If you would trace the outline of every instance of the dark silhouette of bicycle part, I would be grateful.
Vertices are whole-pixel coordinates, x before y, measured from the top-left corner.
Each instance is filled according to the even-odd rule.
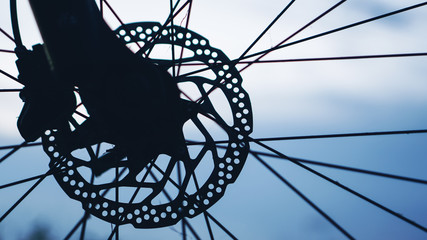
[[[207,211],[224,195],[229,184],[235,182],[249,154],[297,195],[346,237],[353,238],[349,231],[306,196],[262,158],[269,157],[285,160],[328,182],[422,231],[426,231],[424,226],[306,165],[311,164],[337,169],[417,183],[426,184],[426,180],[332,164],[316,162],[289,156],[267,145],[265,141],[283,141],[299,139],[316,139],[425,133],[425,130],[349,133],[255,139],[250,136],[253,127],[251,105],[247,94],[241,85],[243,79],[238,73],[257,63],[300,62],[411,57],[426,56],[423,52],[354,56],[296,59],[262,60],[264,56],[272,52],[424,6],[424,2],[294,41],[289,40],[340,6],[344,1],[338,2],[276,46],[254,54],[247,54],[256,43],[295,1],[291,1],[263,32],[239,58],[231,60],[220,50],[212,47],[207,39],[185,27],[174,26],[173,17],[193,2],[188,1],[180,8],[171,6],[171,13],[166,23],[144,22],[125,24],[119,19],[121,26],[113,33],[105,24],[92,1],[32,1],[45,44],[34,46],[32,50],[27,50],[20,40],[15,5],[11,0],[14,37],[9,36],[16,44],[17,64],[21,76],[15,78],[2,71],[7,76],[25,85],[19,92],[25,104],[18,121],[18,127],[25,142],[18,146],[5,146],[0,149],[12,149],[0,162],[6,159],[21,148],[41,144],[32,142],[42,136],[43,148],[50,158],[49,171],[45,174],[0,186],[4,188],[33,180],[38,180],[15,204],[0,217],[0,223],[49,175],[53,175],[66,194],[81,203],[85,214],[68,235],[66,240],[81,226],[83,239],[87,220],[92,215],[116,225],[109,238],[118,237],[118,226],[129,223],[138,228],[154,228],[174,225],[181,220],[183,239],[187,228],[197,239],[201,239],[186,219],[200,215],[204,215],[211,239],[214,239],[209,222],[217,224],[230,238],[237,238]],[[204,141],[192,141],[186,131],[190,125]],[[217,126],[225,139],[217,140],[211,125]],[[272,153],[249,149],[250,142]],[[183,67],[197,66],[197,70],[183,73]],[[103,5],[110,7],[107,1],[101,1],[101,13]],[[238,71],[235,65],[247,65]],[[163,47],[168,54],[158,54]],[[217,96],[224,108],[218,106]]]
[[[174,26],[164,28],[158,23],[136,23],[122,26],[116,31],[118,38],[107,27],[92,1],[32,1],[32,6],[45,42],[44,46],[35,46],[34,51],[24,51],[18,62],[22,75],[19,80],[26,86],[21,94],[25,104],[18,123],[21,134],[29,143],[42,136],[44,150],[51,159],[49,166],[59,184],[70,198],[80,201],[86,212],[111,223],[120,224],[130,223],[139,228],[153,228],[173,225],[185,217],[193,217],[205,211],[223,196],[227,186],[236,180],[248,155],[249,145],[245,137],[252,131],[252,120],[250,102],[247,94],[241,86],[241,76],[236,68],[221,50],[211,47],[207,39],[185,28]],[[216,75],[215,79],[198,76],[173,78],[167,71],[187,62],[197,62],[205,65]],[[192,122],[204,136],[206,141],[203,148],[196,157],[190,158],[182,127],[188,122]],[[164,44],[188,49],[193,55],[176,61],[163,59],[143,58],[156,46]],[[208,116],[225,130],[229,139],[224,154],[220,155],[213,139],[200,119],[201,116]],[[232,113],[232,124],[227,124],[215,108],[209,95],[211,87],[223,93]],[[181,83],[191,84],[197,88],[201,96],[199,100],[181,98],[177,85]],[[196,171],[202,160],[212,162],[204,182],[197,181]],[[74,90],[80,99],[79,108],[85,108],[88,114],[80,125],[72,116],[77,106]],[[95,184],[96,178],[113,168],[118,172],[115,181]],[[114,144],[113,148],[107,150],[99,159],[90,148],[102,143]],[[144,45],[136,55],[124,46],[133,40]],[[83,159],[73,155],[73,151],[84,148],[90,152],[90,159]],[[168,183],[177,184],[179,189],[175,196],[170,196],[164,189]],[[156,197],[167,193],[167,202],[156,203]],[[134,193],[123,199],[121,192],[123,188]],[[108,191],[116,191],[117,198],[113,199],[106,196]],[[158,169],[161,160],[166,161],[164,169]],[[179,174],[176,182],[171,181],[174,172]],[[161,172],[161,178],[154,176],[154,171]],[[204,159],[208,152],[212,155],[212,159]],[[86,171],[92,172],[91,176],[83,176]],[[197,189],[191,193],[190,184]],[[146,178],[150,176],[155,179],[151,182]]]

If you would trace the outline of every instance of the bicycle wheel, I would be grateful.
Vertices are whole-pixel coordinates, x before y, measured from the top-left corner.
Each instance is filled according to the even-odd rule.
[[[427,238],[425,175],[425,131],[426,84],[424,80],[426,55],[422,24],[426,21],[426,2],[391,3],[384,1],[273,1],[266,4],[237,1],[217,1],[213,4],[188,1],[149,3],[129,0],[125,3],[110,0],[98,5],[110,27],[117,30],[118,37],[136,53],[146,53],[139,48],[146,46],[146,39],[166,29],[165,36],[176,35],[175,41],[158,40],[149,57],[158,64],[169,64],[193,56],[212,56],[212,52],[223,53],[240,73],[231,89],[242,84],[235,92],[249,95],[253,118],[253,127],[246,123],[252,121],[230,97],[220,89],[211,92],[215,112],[250,127],[247,135],[237,130],[250,145],[246,161],[222,196],[203,213],[170,226],[145,229],[136,228],[131,223],[118,226],[99,216],[84,218],[86,206],[72,198],[51,175],[44,177],[49,168],[50,157],[43,152],[39,142],[14,146],[22,141],[16,129],[16,119],[22,106],[18,94],[22,86],[13,80],[17,75],[12,30],[6,20],[2,19],[1,56],[1,144],[1,211],[0,236],[10,239],[28,236],[35,221],[51,227],[52,238],[109,238],[132,239],[139,235],[149,239],[233,239],[310,239],[314,238],[401,239],[423,239]],[[19,21],[24,45],[28,47],[41,42],[32,19],[29,7],[19,1]],[[212,78],[212,68],[224,66],[224,60],[215,63],[205,72],[193,73],[210,65],[206,62],[182,62],[181,70],[175,69],[176,79],[180,76]],[[224,132],[225,125],[205,124],[217,150],[232,143]],[[189,99],[197,99],[205,82],[198,84],[194,79],[192,87],[181,81],[181,87]],[[206,141],[206,136],[187,126],[184,133],[187,143]],[[200,55],[193,46],[202,46],[200,39],[206,42]],[[180,33],[192,42],[180,44]],[[176,15],[172,21],[167,21],[172,9]],[[198,175],[211,168],[208,162]],[[177,192],[172,183],[167,190]],[[227,151],[216,150],[219,156]],[[208,114],[202,123],[210,121]],[[79,124],[84,119],[75,116]],[[25,195],[33,185],[35,190]],[[10,17],[6,11],[0,15]],[[174,24],[176,32],[169,29]],[[20,184],[7,185],[22,180]],[[9,10],[8,5],[0,9]]]

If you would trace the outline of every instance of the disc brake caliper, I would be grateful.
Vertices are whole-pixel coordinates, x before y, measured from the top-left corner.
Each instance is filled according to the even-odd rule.
[[[25,102],[17,123],[19,131],[22,137],[28,142],[34,141],[42,135],[45,130],[53,127],[61,120],[65,119],[72,114],[76,106],[76,100],[71,86],[63,82],[57,81],[50,70],[47,56],[42,45],[35,45],[32,51],[26,50],[20,54],[16,63],[20,74],[18,80],[25,85],[20,94],[20,98]]]

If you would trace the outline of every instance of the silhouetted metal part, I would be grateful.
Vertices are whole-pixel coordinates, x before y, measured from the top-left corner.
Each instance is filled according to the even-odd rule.
[[[94,2],[89,0],[65,1],[44,0],[30,2],[44,40],[52,68],[60,81],[78,86],[80,96],[90,116],[91,127],[85,129],[86,124],[73,134],[72,139],[66,145],[71,149],[81,147],[82,140],[89,138],[112,143],[127,151],[144,146],[155,156],[155,152],[176,151],[177,146],[176,142],[180,137],[179,114],[178,89],[168,73],[149,62],[135,55],[119,41],[115,35],[103,21]]]
[[[119,37],[125,43],[132,45],[136,40],[144,43],[143,48],[137,52],[143,55],[157,46],[174,44],[177,48],[184,48],[192,52],[179,59],[161,59],[155,56],[151,56],[152,61],[166,68],[170,69],[180,64],[188,62],[200,62],[210,67],[211,71],[215,77],[211,79],[200,76],[184,78],[177,77],[178,84],[191,83],[196,86],[201,96],[205,97],[205,101],[198,103],[186,101],[186,118],[192,121],[203,134],[207,142],[203,148],[210,150],[213,156],[214,168],[206,182],[201,183],[195,194],[190,195],[187,199],[189,206],[195,205],[199,206],[193,209],[189,207],[183,211],[188,211],[187,216],[191,217],[199,214],[219,200],[223,196],[226,186],[235,181],[242,168],[247,156],[249,148],[249,143],[243,140],[243,136],[252,132],[252,113],[250,101],[248,95],[241,86],[242,79],[236,68],[230,64],[230,60],[221,50],[211,47],[207,39],[192,31],[181,27],[165,27],[162,31],[159,23],[148,22],[129,24],[116,30]],[[205,128],[201,116],[207,114],[213,117],[219,126],[228,126],[221,128],[226,132],[229,141],[224,156],[220,156],[210,134]],[[227,103],[223,106],[231,109],[232,125],[226,123],[218,111],[217,106],[207,94],[207,89],[211,88],[214,83],[224,95]],[[151,40],[157,37],[154,47],[151,42]],[[181,98],[186,98],[184,92]],[[220,67],[218,63],[224,63]],[[229,130],[230,126],[235,130]],[[209,198],[210,192],[213,196]],[[130,35],[135,35],[133,39]]]
[[[235,67],[230,65],[225,66],[216,64],[230,62],[223,52],[210,46],[208,40],[194,32],[180,27],[165,27],[161,33],[159,23],[148,22],[129,24],[115,30],[123,45],[139,41],[143,48],[140,54],[144,54],[151,49],[149,41],[159,34],[155,44],[170,46],[174,34],[174,45],[191,52],[190,56],[175,61],[167,58],[146,60],[157,65],[159,69],[171,69],[173,65],[188,62],[200,62],[210,67],[215,79],[198,76],[173,79],[178,83],[188,83],[194,85],[201,95],[205,95],[205,100],[200,103],[192,102],[182,94],[179,103],[178,114],[179,131],[182,132],[184,123],[191,122],[207,141],[199,152],[190,157],[184,138],[175,139],[170,135],[165,137],[181,148],[176,151],[169,151],[165,148],[155,151],[144,146],[145,142],[134,140],[134,144],[138,151],[134,152],[113,141],[115,147],[107,151],[104,157],[97,158],[92,156],[84,158],[73,152],[75,147],[89,147],[104,142],[108,142],[106,138],[92,138],[91,130],[104,131],[98,126],[88,108],[89,119],[81,123],[71,121],[75,130],[70,132],[71,140],[64,144],[63,136],[67,129],[51,129],[42,137],[44,149],[51,159],[50,167],[56,170],[54,176],[66,193],[72,198],[82,202],[83,208],[89,213],[106,221],[116,224],[130,223],[139,228],[152,228],[173,225],[185,217],[193,217],[205,211],[223,196],[227,186],[236,180],[244,164],[249,151],[249,143],[242,138],[252,131],[252,114],[250,102],[247,94],[241,86],[242,79]],[[208,114],[215,119],[214,124],[222,126],[229,140],[226,149],[218,151],[213,138],[201,116]],[[231,112],[232,124],[227,124],[215,107],[216,103],[206,94],[206,88],[210,88],[214,82],[222,82],[216,85],[225,98],[225,106]],[[99,182],[105,175],[117,168],[124,173],[118,180]],[[116,192],[117,185],[122,194],[118,202],[113,196],[107,196],[106,192]],[[212,155],[208,169],[202,166],[208,152]],[[179,163],[182,170],[181,184],[175,177]],[[168,128],[167,124],[176,124],[170,117],[168,123],[160,123],[157,128]],[[164,202],[158,202],[159,196],[172,190]],[[90,175],[99,175],[95,179],[95,184],[90,184]],[[150,136],[153,144],[162,144]],[[129,75],[126,71],[120,71],[123,76]],[[224,84],[226,78],[232,81]],[[161,112],[169,109],[160,108]],[[82,90],[79,85],[79,95]],[[86,103],[82,96],[84,107]],[[70,143],[75,146],[70,148]]]
[[[241,78],[237,70],[220,50],[211,47],[205,38],[184,28],[176,27],[163,27],[157,23],[140,23],[125,25],[118,29],[115,35],[103,21],[94,2],[87,0],[30,0],[44,42],[47,56],[42,56],[41,46],[21,56],[18,64],[25,88],[21,95],[27,105],[20,118],[21,133],[27,141],[33,141],[44,132],[42,139],[44,149],[51,159],[50,166],[58,183],[71,198],[81,201],[84,209],[89,213],[117,225],[128,223],[140,228],[151,228],[172,225],[186,217],[193,217],[205,211],[222,197],[228,184],[235,181],[243,166],[249,151],[249,143],[243,137],[252,132],[252,116],[249,98],[241,86]],[[131,52],[125,45],[130,43],[144,44],[138,53],[149,54],[155,45],[165,44],[188,49],[194,55],[180,59],[146,59]],[[167,70],[178,64],[194,61],[204,63],[217,77],[213,80],[200,76],[172,79]],[[206,144],[196,157],[190,157],[183,135],[183,125],[187,122],[192,122],[206,139]],[[215,123],[222,127],[230,140],[224,154],[219,155],[212,137],[200,117],[207,114],[213,117]],[[75,87],[89,116],[75,111],[87,119],[79,123],[71,117],[76,107],[75,101],[58,101],[45,110],[41,107],[54,101],[58,96],[49,97],[49,91],[58,92],[70,99],[66,94],[73,94]],[[221,89],[232,113],[232,125],[228,125],[215,108],[206,90],[206,86]],[[203,97],[203,101],[193,102],[189,99],[180,99],[177,83],[193,83]],[[167,195],[167,201],[160,203],[156,202],[159,195],[165,193],[167,185],[174,181],[171,174],[180,171],[177,189],[174,195]],[[202,181],[197,180],[196,172],[208,151],[212,156],[211,165]],[[92,152],[91,145],[99,145],[102,141],[115,146],[99,158]],[[115,169],[115,180],[101,183],[95,181],[105,173]],[[74,149],[87,149],[90,157],[86,159],[76,155]],[[43,116],[30,127],[26,123],[38,112]],[[125,190],[133,192],[126,200],[118,197]],[[46,59],[41,67],[33,67],[35,59]],[[106,195],[110,190],[115,190],[115,199]],[[66,106],[62,112],[55,111],[56,106]],[[190,191],[191,180],[197,189]],[[37,101],[39,91],[44,98]],[[85,171],[91,173],[90,182]],[[154,181],[149,182],[149,175]]]
[[[10,11],[12,27],[14,38],[13,38],[4,32],[6,36],[8,36],[11,40],[15,42],[16,48],[16,52],[17,54],[21,52],[26,50],[24,46],[23,45],[19,29],[18,17],[17,10],[17,1],[15,0],[10,0]]]
[[[38,139],[46,129],[53,128],[57,121],[65,121],[67,117],[73,113],[76,106],[76,100],[73,91],[73,86],[57,80],[51,71],[42,45],[35,45],[32,51],[26,51],[19,54],[20,58],[16,62],[19,72],[18,81],[25,85],[20,94],[21,99],[25,102],[17,123],[18,129],[22,137],[28,142],[32,142]]]

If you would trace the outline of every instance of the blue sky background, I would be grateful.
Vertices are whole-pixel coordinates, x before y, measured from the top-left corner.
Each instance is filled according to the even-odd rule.
[[[251,97],[254,117],[254,129],[252,137],[267,137],[390,130],[427,129],[427,80],[426,57],[301,63],[263,64],[253,66],[242,73],[244,87]],[[344,239],[340,233],[253,158],[249,157],[241,174],[235,184],[229,186],[224,197],[209,210],[240,239]],[[426,135],[400,135],[395,136],[276,142],[267,143],[286,155],[418,178],[426,179],[427,160]],[[420,52],[426,52],[427,33],[424,25],[427,20],[427,6],[416,10],[274,52],[265,59],[275,59]],[[427,239],[426,234],[284,160],[265,158],[274,168],[358,239]],[[218,0],[214,1],[194,1],[190,29],[209,39],[211,45],[222,50],[232,59],[238,57],[286,5],[288,1],[271,0],[265,1]],[[68,198],[53,178],[49,176],[0,226],[0,239],[21,239],[38,223],[48,225],[54,238],[62,238],[83,215],[80,203]],[[404,182],[320,167],[313,168],[423,225],[427,227],[427,192],[424,185]],[[417,3],[420,1],[346,1],[335,11],[297,36],[296,40]],[[298,0],[288,12],[254,48],[254,52],[272,47],[338,1]],[[28,148],[17,153],[0,165],[0,184],[46,172],[49,160],[40,148]],[[109,2],[125,22],[150,21],[164,21],[168,13],[169,1],[162,1],[110,0]],[[23,142],[16,130],[16,120],[22,104],[16,93],[0,93],[0,146]],[[179,239],[180,225],[168,228],[149,230],[139,230],[129,226],[121,227],[121,238],[126,239]],[[27,47],[41,41],[26,0],[19,2],[23,38]],[[1,189],[0,214],[6,211],[33,183],[26,183],[12,188]],[[106,239],[111,231],[111,225],[91,217],[87,233],[95,239]],[[11,34],[7,0],[0,3],[0,27]],[[13,54],[0,53],[1,69],[16,75]],[[190,221],[204,238],[208,238],[204,219],[200,216]],[[0,75],[0,88],[15,88],[20,86]],[[13,49],[13,42],[0,34],[0,49]],[[112,29],[119,25],[107,11],[106,16]],[[217,228],[215,238],[222,239],[228,238]],[[267,151],[253,144],[252,150]],[[8,151],[0,151],[1,156]]]

